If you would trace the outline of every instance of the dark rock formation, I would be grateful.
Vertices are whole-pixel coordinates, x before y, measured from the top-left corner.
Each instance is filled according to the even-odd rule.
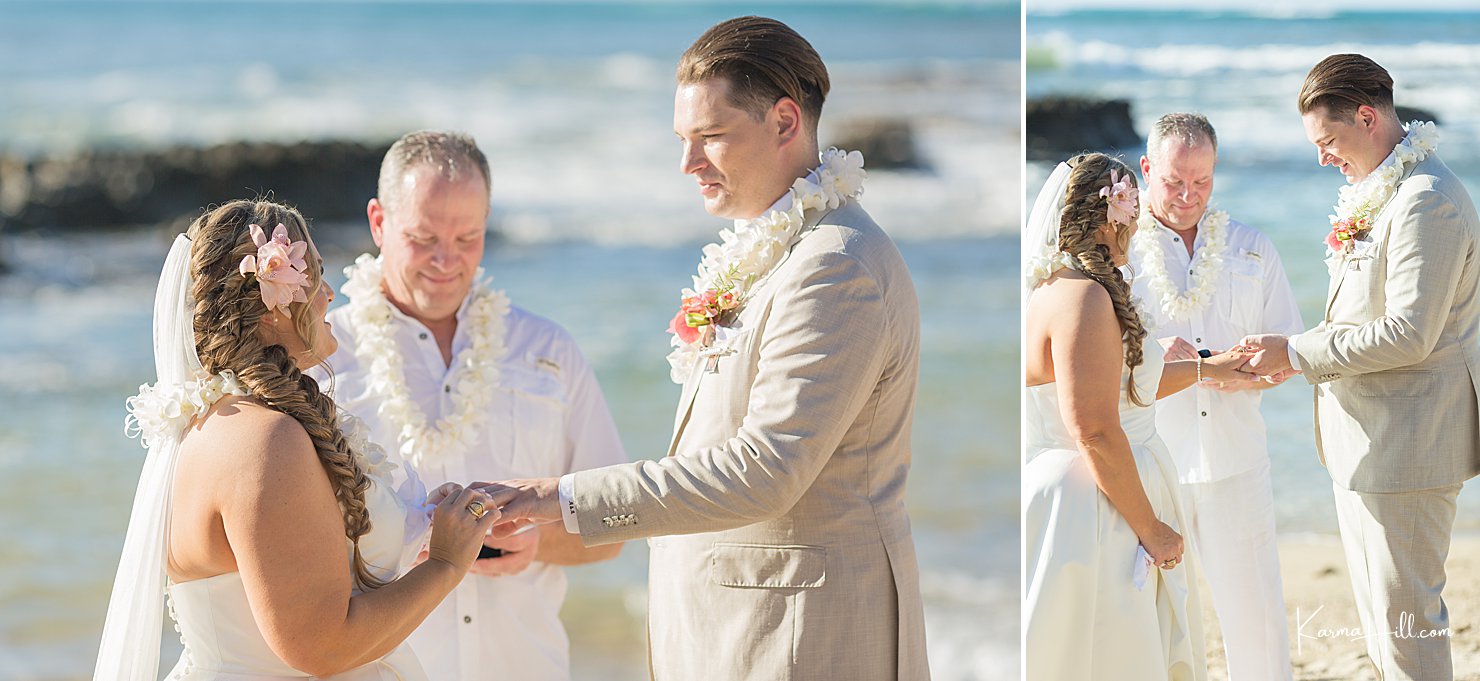
[[[1424,109],[1399,105],[1395,105],[1395,109],[1399,120],[1405,124],[1413,120],[1426,121],[1437,123],[1440,122],[1436,114]]]
[[[268,197],[297,206],[310,220],[342,220],[363,218],[367,200],[374,196],[380,161],[390,144],[372,145],[343,141],[293,143],[234,143],[205,148],[181,147],[148,151],[90,151],[67,157],[20,158],[0,156],[0,225],[7,229],[70,229],[162,224],[195,217],[206,206],[238,198]]]
[[[1077,96],[1047,96],[1028,100],[1026,114],[1027,158],[1031,161],[1059,161],[1075,153],[1086,151],[1098,151],[1109,152],[1137,148],[1143,144],[1143,138],[1135,131],[1131,118],[1129,101],[1121,99],[1106,100]]]
[[[914,137],[913,129],[907,121],[884,119],[865,119],[845,123],[839,126],[835,132],[836,141],[830,145],[849,151],[857,150],[863,154],[867,169],[892,169],[915,170],[927,169],[928,165],[920,155]]]

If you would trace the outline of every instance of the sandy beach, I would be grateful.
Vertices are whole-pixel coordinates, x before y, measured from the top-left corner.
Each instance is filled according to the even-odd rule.
[[[1360,628],[1338,536],[1309,535],[1282,540],[1280,548],[1283,583],[1289,617],[1294,674],[1296,681],[1375,681],[1376,677],[1365,652],[1365,644],[1347,633]],[[1480,681],[1480,561],[1480,538],[1468,536],[1454,539],[1447,565],[1448,583],[1444,592],[1450,615],[1456,681]],[[1222,645],[1206,584],[1202,585],[1210,680],[1227,681],[1227,676]]]

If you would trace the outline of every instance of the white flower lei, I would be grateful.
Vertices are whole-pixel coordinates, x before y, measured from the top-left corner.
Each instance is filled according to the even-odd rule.
[[[200,374],[193,380],[170,385],[141,385],[138,394],[126,400],[125,434],[129,437],[140,437],[141,444],[147,448],[167,437],[178,437],[193,419],[209,410],[213,404],[227,394],[241,396],[250,394],[231,371],[224,371],[214,375]]]
[[[1329,216],[1333,225],[1341,221],[1357,217],[1375,218],[1396,193],[1397,187],[1406,169],[1426,159],[1429,155],[1437,152],[1439,136],[1434,123],[1414,120],[1405,125],[1406,136],[1394,148],[1393,157],[1383,163],[1360,182],[1340,187],[1335,215]]]
[[[502,291],[489,289],[481,267],[477,274],[463,325],[470,338],[470,346],[455,357],[451,369],[459,374],[452,392],[452,412],[432,425],[411,396],[405,380],[403,359],[395,342],[391,304],[382,292],[382,260],[364,253],[345,272],[348,278],[343,290],[349,297],[349,318],[356,337],[355,355],[368,367],[368,381],[371,391],[384,398],[378,413],[396,429],[401,456],[415,466],[432,457],[443,456],[470,445],[500,377],[499,363],[505,354],[505,322],[511,305]]]
[[[1159,303],[1163,315],[1169,320],[1179,320],[1201,310],[1210,304],[1222,272],[1227,245],[1228,212],[1210,208],[1199,223],[1203,244],[1193,256],[1186,293],[1182,292],[1172,280],[1164,258],[1164,253],[1156,232],[1160,226],[1144,205],[1137,233],[1133,239],[1133,246],[1140,252],[1142,269],[1148,281],[1148,288]]]
[[[1030,291],[1049,278],[1059,269],[1068,268],[1077,268],[1078,263],[1072,254],[1062,250],[1054,251],[1052,246],[1045,246],[1041,254],[1030,258],[1025,265],[1024,273],[1027,291]]]
[[[792,199],[790,209],[772,211],[733,229],[720,231],[721,242],[706,245],[691,288],[682,290],[682,298],[694,296],[695,292],[730,287],[737,292],[743,305],[754,285],[773,269],[804,225],[804,211],[823,208],[833,209],[862,194],[865,176],[863,155],[857,151],[846,152],[831,148],[821,154],[815,182],[809,177],[798,178],[789,191]],[[703,348],[702,342],[685,343],[675,333],[670,341],[673,349],[667,358],[671,366],[670,377],[676,383],[683,384],[697,363]]]

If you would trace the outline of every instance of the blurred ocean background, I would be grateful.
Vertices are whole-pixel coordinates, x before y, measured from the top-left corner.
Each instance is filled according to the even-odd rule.
[[[1441,159],[1464,181],[1473,196],[1480,196],[1480,41],[1480,11],[1344,11],[1262,3],[1267,9],[1203,11],[1067,9],[1037,13],[1029,3],[1025,44],[1028,98],[1060,93],[1129,100],[1136,129],[1143,136],[1158,116],[1173,111],[1198,111],[1208,116],[1219,136],[1219,159],[1212,202],[1270,236],[1278,248],[1308,327],[1321,320],[1328,280],[1322,243],[1343,177],[1335,169],[1318,166],[1315,148],[1306,140],[1294,100],[1308,70],[1329,54],[1360,51],[1385,67],[1394,78],[1396,104],[1427,109],[1439,118]],[[1330,478],[1317,460],[1312,431],[1311,388],[1298,380],[1265,393],[1262,411],[1268,424],[1278,527],[1282,534],[1336,534]],[[1480,485],[1470,484],[1460,497],[1456,532],[1480,534]],[[1053,167],[1049,163],[1030,163],[1024,195],[1031,201]],[[1134,166],[1145,149],[1122,149],[1126,161]]]
[[[812,3],[202,2],[0,2],[0,154],[39,155],[249,141],[344,139],[384,142],[420,128],[454,128],[474,133],[493,164],[493,228],[486,267],[514,300],[567,326],[593,363],[632,456],[654,458],[663,454],[679,389],[668,380],[666,321],[705,244],[725,224],[705,215],[691,180],[677,172],[679,149],[671,131],[672,68],[680,52],[710,24],[756,12],[786,21],[815,44],[834,79],[821,133],[824,147],[838,125],[873,117],[905,121],[914,134],[925,170],[871,172],[863,203],[899,242],[919,288],[923,321],[922,372],[909,500],[922,571],[931,664],[939,681],[1018,677],[1017,228],[1019,217],[1019,9],[1005,3]],[[0,276],[0,661],[0,679],[31,681],[89,678],[143,451],[122,434],[123,400],[153,378],[149,328],[153,287],[172,232],[167,228],[62,230],[43,225],[0,232],[0,250],[11,271]],[[577,679],[645,679],[646,546],[639,541],[613,562],[569,570],[573,586],[564,609]],[[1108,71],[1127,89],[1161,74],[1062,47],[1065,81],[1106,88]],[[315,228],[332,277],[371,243],[362,221],[317,222]],[[1475,97],[1458,74],[1439,83],[1455,96]],[[1070,19],[1053,35],[1080,35],[1090,24]],[[1332,183],[1313,181],[1312,201]],[[1455,46],[1475,69],[1476,52]],[[241,196],[273,187],[242,187]]]

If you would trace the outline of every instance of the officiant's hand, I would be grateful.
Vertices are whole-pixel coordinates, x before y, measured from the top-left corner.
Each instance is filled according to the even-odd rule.
[[[1247,335],[1241,342],[1243,346],[1257,349],[1258,353],[1250,360],[1245,370],[1263,376],[1273,377],[1282,380],[1297,372],[1290,365],[1287,336],[1276,334]]]
[[[494,528],[493,537],[506,537],[531,522],[544,523],[560,521],[561,513],[558,489],[559,478],[541,478],[535,479],[472,483],[471,487],[487,493],[499,508],[503,516],[498,526]]]
[[[1184,549],[1183,537],[1169,526],[1158,520],[1154,520],[1152,525],[1143,532],[1137,532],[1141,544],[1151,557],[1155,565],[1164,569],[1170,569],[1179,564],[1182,560]]]
[[[536,526],[530,530],[506,538],[484,537],[483,546],[500,549],[505,553],[501,556],[476,560],[469,572],[476,574],[493,577],[519,574],[528,568],[533,562],[538,544],[540,528]]]
[[[1183,338],[1173,336],[1158,339],[1158,343],[1164,348],[1164,361],[1169,362],[1183,360],[1196,360],[1198,356],[1198,349]]]

